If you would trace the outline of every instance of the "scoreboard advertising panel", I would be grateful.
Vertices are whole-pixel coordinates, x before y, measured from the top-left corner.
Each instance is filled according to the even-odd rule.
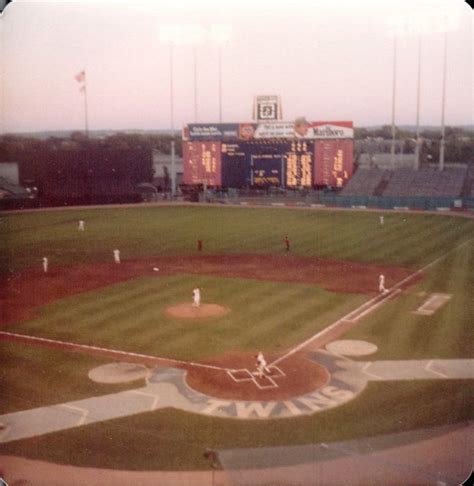
[[[275,122],[230,124],[189,124],[183,130],[184,183],[189,184],[203,184],[216,187],[268,187],[309,188],[313,186],[323,186],[342,187],[352,174],[353,156],[353,131],[352,122],[307,122],[303,117],[293,122]]]

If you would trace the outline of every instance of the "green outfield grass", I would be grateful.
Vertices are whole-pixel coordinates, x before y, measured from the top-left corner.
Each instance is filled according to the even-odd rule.
[[[4,414],[81,399],[87,397],[101,395],[144,386],[145,379],[123,384],[98,384],[88,378],[88,372],[95,367],[111,362],[106,359],[32,346],[26,346],[16,343],[0,342],[1,361],[0,372],[0,414]]]
[[[184,206],[92,209],[0,215],[0,265],[3,273],[41,266],[41,258],[48,255],[51,266],[112,260],[112,248],[120,248],[122,259],[196,253],[196,239],[204,240],[204,254],[284,254],[283,236],[289,235],[293,255],[406,266],[416,271],[441,256],[447,256],[425,272],[424,279],[365,318],[343,338],[362,339],[375,343],[380,350],[368,359],[473,358],[472,348],[474,220],[429,214],[385,213],[385,226],[379,226],[378,213],[366,212]],[[142,277],[94,291],[75,295],[41,308],[34,319],[9,325],[9,331],[186,360],[197,360],[232,350],[253,351],[259,348],[274,352],[288,350],[366,301],[367,296],[329,292],[315,285],[181,274],[170,276]],[[177,469],[206,468],[210,465],[202,458],[203,448],[250,447],[342,440],[472,419],[473,380],[372,383],[352,403],[311,416],[273,421],[236,421],[196,416],[174,410],[163,410],[0,445],[0,452],[79,465],[133,469]],[[87,378],[88,370],[106,361],[88,356],[0,341],[2,357],[0,414],[142,386],[142,381],[123,385],[96,385]],[[191,300],[191,290],[197,285],[203,289],[203,301],[228,306],[232,312],[224,317],[194,321],[167,318],[164,311],[167,306]],[[431,317],[411,314],[430,294],[436,292],[450,293],[451,299]],[[86,220],[86,232],[77,232],[77,220]]]
[[[172,255],[195,252],[196,239],[204,240],[204,253],[247,253],[276,254],[284,252],[283,237],[288,235],[292,243],[292,253],[297,255],[401,265],[419,268],[463,241],[474,237],[474,220],[436,215],[393,213],[386,214],[384,227],[379,225],[377,213],[358,213],[347,211],[327,211],[278,209],[169,206],[171,207],[156,207],[116,208],[7,214],[2,214],[0,228],[0,268],[4,271],[29,267],[40,267],[42,256],[49,256],[51,265],[76,263],[82,261],[111,261],[113,248],[120,248],[122,259],[163,255]],[[77,222],[80,218],[86,221],[86,232],[77,232]]]

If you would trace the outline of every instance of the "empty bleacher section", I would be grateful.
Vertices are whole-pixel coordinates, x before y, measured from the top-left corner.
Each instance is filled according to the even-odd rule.
[[[432,168],[424,168],[419,170],[415,170],[406,168],[402,168],[394,171],[383,193],[384,196],[410,197],[413,196],[436,197],[457,197],[461,196],[467,173],[466,168],[448,168],[442,171]]]
[[[413,167],[415,162],[415,154],[409,154],[397,153],[392,161],[391,153],[377,153],[373,154],[367,153],[361,153],[358,160],[358,164],[360,168],[371,168],[388,169],[393,170],[394,168],[409,167]]]
[[[348,182],[342,191],[342,195],[354,196],[377,195],[390,178],[391,172],[387,170],[372,168],[373,169],[359,168]]]

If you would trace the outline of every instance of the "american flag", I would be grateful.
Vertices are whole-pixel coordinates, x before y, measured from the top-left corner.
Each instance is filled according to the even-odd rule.
[[[80,83],[85,82],[85,78],[86,74],[85,75],[85,70],[82,70],[82,71],[75,75],[75,80]]]

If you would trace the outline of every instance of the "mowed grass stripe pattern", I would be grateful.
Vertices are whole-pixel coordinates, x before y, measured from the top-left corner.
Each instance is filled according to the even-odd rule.
[[[190,275],[177,275],[157,278],[145,277],[65,299],[43,308],[39,318],[10,326],[16,332],[78,343],[89,344],[140,353],[186,360],[192,360],[236,350],[253,352],[257,349],[272,351],[284,350],[297,344],[315,333],[365,300],[366,296],[337,294],[326,291],[314,285],[284,283]],[[231,312],[224,317],[193,320],[170,318],[165,313],[167,306],[192,301],[192,289],[198,285],[202,290],[202,303],[216,303],[229,308]]]
[[[379,226],[378,213],[366,212],[300,210],[282,209],[203,207],[197,206],[163,207],[112,208],[15,214],[2,214],[0,228],[0,267],[3,272],[30,267],[39,267],[43,256],[49,256],[51,266],[96,261],[112,261],[112,250],[119,247],[123,259],[192,253],[196,252],[196,239],[204,240],[204,253],[241,253],[284,254],[283,238],[287,234],[291,241],[291,253],[297,255],[412,266],[419,268],[461,242],[474,237],[474,220],[427,214],[410,214],[390,213],[385,215],[385,225]],[[86,231],[79,232],[76,225],[79,219],[86,220]]]
[[[0,386],[2,399],[0,401],[0,414],[8,413],[65,402],[108,393],[115,393],[143,385],[144,379],[126,383],[113,384],[97,383],[87,378],[88,371],[95,367],[110,363],[109,358],[104,358],[59,350],[25,345],[13,342],[11,343],[3,341],[0,345],[2,359],[0,369]]]
[[[472,345],[474,338],[473,318],[474,314],[474,275],[471,270],[474,266],[474,241],[455,250],[430,268],[426,273],[423,281],[402,294],[395,300],[388,303],[378,312],[368,317],[344,337],[351,339],[362,339],[375,343],[380,349],[371,359],[429,359],[474,358],[474,351]],[[419,315],[414,313],[432,293],[449,294],[452,298],[432,315]]]

